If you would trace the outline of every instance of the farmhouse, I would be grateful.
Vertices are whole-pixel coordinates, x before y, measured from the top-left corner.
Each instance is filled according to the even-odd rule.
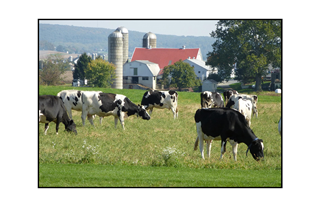
[[[205,64],[205,61],[197,59],[193,59],[189,58],[183,61],[187,63],[194,68],[194,71],[197,76],[197,78],[203,81],[208,77],[210,73],[217,73],[217,69],[213,70],[213,68],[212,67]]]

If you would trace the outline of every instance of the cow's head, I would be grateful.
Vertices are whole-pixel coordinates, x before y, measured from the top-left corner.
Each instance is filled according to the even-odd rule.
[[[67,125],[65,125],[65,130],[69,132],[73,132],[77,135],[76,125],[73,120],[69,120]]]
[[[146,110],[144,106],[138,105],[138,109],[137,114],[138,117],[142,117],[142,119],[149,120],[150,118],[150,116]]]
[[[261,139],[256,138],[256,139],[252,141],[252,142],[248,147],[247,153],[250,148],[250,152],[255,160],[259,161],[261,158],[265,158],[264,157],[263,149],[264,150],[263,140]]]

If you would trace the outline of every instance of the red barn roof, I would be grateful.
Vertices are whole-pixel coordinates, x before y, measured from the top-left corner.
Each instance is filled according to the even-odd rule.
[[[159,75],[163,74],[163,68],[168,65],[171,65],[180,60],[184,60],[189,58],[194,59],[202,59],[200,48],[192,49],[186,49],[164,48],[150,48],[152,49],[144,48],[135,48],[131,61],[140,60],[147,60],[151,62],[157,63],[159,65],[160,69]]]

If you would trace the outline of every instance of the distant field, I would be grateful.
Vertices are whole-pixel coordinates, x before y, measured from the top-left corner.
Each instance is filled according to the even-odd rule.
[[[259,118],[253,117],[251,128],[258,138],[263,139],[265,147],[265,160],[257,163],[248,152],[248,158],[245,154],[247,146],[243,143],[238,146],[238,162],[232,160],[231,144],[227,144],[227,151],[223,160],[219,160],[220,154],[220,141],[213,142],[211,157],[202,161],[199,150],[194,151],[193,146],[197,135],[194,120],[194,113],[200,106],[200,93],[179,92],[178,100],[179,116],[178,120],[173,120],[172,111],[155,109],[149,121],[130,117],[125,120],[126,130],[122,131],[120,123],[115,130],[113,117],[105,117],[101,126],[98,119],[94,120],[96,128],[92,127],[87,120],[86,125],[82,127],[81,112],[73,111],[74,120],[77,125],[78,136],[63,132],[64,125],[60,126],[59,135],[55,134],[54,122],[50,125],[47,136],[43,135],[44,124],[39,124],[39,187],[60,186],[96,186],[99,182],[104,184],[98,186],[126,186],[147,186],[150,179],[151,186],[166,186],[170,187],[181,186],[206,186],[201,180],[203,178],[194,177],[194,182],[187,182],[190,176],[198,170],[204,173],[212,172],[216,176],[208,177],[210,186],[239,186],[243,187],[258,186],[281,187],[281,163],[281,138],[277,129],[277,124],[281,115],[281,96],[275,96],[269,92],[260,93],[258,102]],[[104,92],[119,93],[127,96],[136,104],[140,104],[144,90],[122,89],[112,89],[90,88],[85,87],[73,89],[90,90],[100,90]],[[56,95],[59,91],[74,88],[63,86],[39,86],[39,95],[51,94]],[[136,174],[131,171],[137,171],[137,174],[160,173],[153,179],[147,176],[141,176],[140,180],[135,179]],[[169,180],[176,171],[183,172],[186,179],[182,178]],[[262,179],[257,178],[257,181],[249,181],[249,175],[258,175],[268,179],[267,183]],[[110,174],[111,178],[103,183],[103,176]],[[98,178],[93,178],[89,176],[92,169]],[[78,176],[79,181],[72,177]],[[164,172],[168,169],[168,176]],[[126,179],[122,180],[124,175]],[[58,180],[62,180],[59,184]]]

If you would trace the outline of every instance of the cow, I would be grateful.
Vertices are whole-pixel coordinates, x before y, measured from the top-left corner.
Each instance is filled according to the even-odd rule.
[[[258,116],[258,112],[257,105],[258,99],[257,95],[238,94],[233,94],[235,95],[232,95],[229,99],[227,104],[226,105],[227,108],[231,108],[232,106],[236,105],[239,99],[240,96],[241,98],[246,100],[250,100],[252,104],[252,111],[253,115],[255,114],[257,118]]]
[[[239,99],[238,100],[235,104],[233,109],[234,109],[240,112],[240,113],[244,115],[249,127],[251,126],[251,121],[252,111],[253,109],[251,100],[245,99],[244,100],[241,96],[237,98]]]
[[[223,93],[224,98],[225,102],[226,106],[227,104],[229,99],[233,94],[237,94],[239,93],[235,90],[231,89],[232,90],[225,90]]]
[[[151,90],[145,92],[142,99],[141,104],[143,106],[148,110],[150,115],[152,114],[153,108],[159,108],[161,109],[166,108],[172,111],[173,113],[173,119],[178,118],[178,111],[177,107],[178,103],[178,94],[177,92],[172,90],[167,91],[163,91]]]
[[[216,92],[205,91],[200,94],[201,104],[201,108],[208,108],[217,107],[221,108],[224,107],[224,102],[221,95],[217,92]]]
[[[97,115],[101,117],[110,116],[114,116],[115,128],[116,128],[118,120],[119,119],[121,123],[123,129],[125,129],[124,125],[124,121],[125,115],[130,116],[135,114],[139,117],[142,117],[142,119],[149,120],[150,118],[149,114],[148,114],[143,106],[138,105],[138,106],[131,102],[126,96],[119,94],[105,93],[95,92],[91,92],[87,92],[82,94],[81,98],[82,104],[82,112],[81,119],[82,117],[83,127],[85,124],[85,118],[88,117],[89,122],[94,126],[92,118],[93,115]]]
[[[78,111],[82,111],[82,106],[81,97],[83,93],[86,93],[86,91],[74,90],[63,90],[58,93],[57,96],[60,97],[64,104],[71,120],[72,118],[72,110]],[[103,117],[100,117],[100,124],[102,124],[102,121]],[[98,93],[102,93],[102,91],[97,91]],[[94,119],[94,116],[93,117]]]
[[[56,123],[56,134],[58,134],[58,131],[60,122],[62,122],[65,126],[65,130],[77,134],[76,125],[72,119],[70,119],[68,115],[64,105],[62,101],[59,97],[51,95],[42,95],[44,96],[39,96],[39,123],[45,123],[45,136],[47,133],[47,131],[49,127],[49,123],[53,121],[54,122]]]
[[[197,150],[198,143],[200,140],[200,152],[203,159],[204,159],[203,140],[207,141],[207,154],[210,158],[210,154],[211,144],[212,140],[221,140],[221,154],[220,159],[222,159],[224,154],[226,150],[226,142],[229,141],[232,146],[233,155],[235,162],[237,159],[237,147],[239,143],[245,143],[248,147],[246,154],[249,150],[255,160],[259,161],[262,158],[264,158],[263,150],[264,150],[263,140],[256,137],[252,130],[248,127],[244,116],[239,112],[235,110],[227,108],[213,108],[209,109],[199,109],[196,111],[194,119],[195,119],[197,131],[197,138],[194,146],[194,150]]]

